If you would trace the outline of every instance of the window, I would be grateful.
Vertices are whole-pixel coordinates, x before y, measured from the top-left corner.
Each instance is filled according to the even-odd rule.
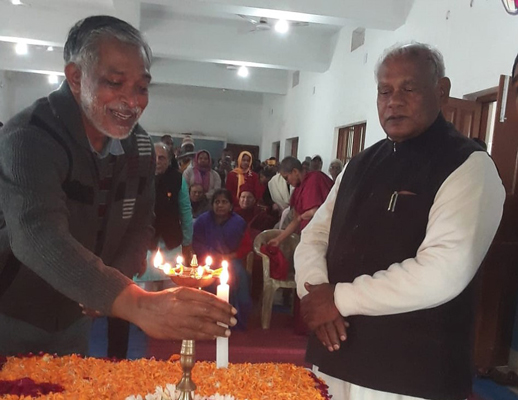
[[[362,123],[345,127],[339,129],[337,153],[337,158],[344,162],[344,166],[352,157],[356,155],[364,149],[365,139],[366,123]]]

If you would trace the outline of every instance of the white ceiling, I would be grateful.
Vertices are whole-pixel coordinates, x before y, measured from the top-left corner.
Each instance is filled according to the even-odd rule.
[[[289,71],[325,72],[331,63],[337,33],[344,27],[352,29],[358,28],[394,30],[404,24],[413,0],[22,0],[23,6],[12,5],[10,0],[0,0],[0,69],[36,73],[63,72],[62,49],[69,29],[76,21],[89,15],[104,14],[116,16],[130,22],[144,33],[155,55],[152,71],[154,84],[169,84],[283,94],[287,93]],[[271,25],[281,18],[291,21],[307,22],[308,26],[294,26],[284,35],[271,31],[251,31],[255,26],[238,14],[256,18],[265,17]],[[250,66],[249,78],[239,78],[235,71],[227,68],[229,64]],[[29,54],[24,56],[14,54],[14,43],[19,41],[29,42]],[[53,52],[46,52],[48,44],[56,47]]]

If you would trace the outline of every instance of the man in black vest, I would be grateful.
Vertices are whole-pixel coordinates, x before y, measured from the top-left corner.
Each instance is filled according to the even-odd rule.
[[[518,62],[518,55],[517,55],[514,62],[512,70],[512,84],[516,94],[516,105],[518,111],[518,109]]]
[[[388,137],[353,158],[338,178],[330,194],[305,230],[295,256],[296,277],[298,293],[302,298],[302,315],[313,333],[308,344],[307,359],[330,386],[331,393],[338,399],[404,399],[409,397],[442,400],[463,400],[471,393],[471,373],[470,344],[473,316],[472,279],[483,259],[499,225],[505,194],[495,166],[490,157],[477,144],[460,134],[441,114],[441,107],[448,100],[450,85],[440,53],[424,44],[414,43],[389,49],[382,57],[377,68],[378,95],[377,103],[380,122]]]

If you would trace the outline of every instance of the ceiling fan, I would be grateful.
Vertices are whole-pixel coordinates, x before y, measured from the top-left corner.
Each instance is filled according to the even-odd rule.
[[[307,26],[310,24],[308,22],[294,21],[289,21],[277,19],[269,19],[265,17],[255,17],[239,14],[237,15],[242,18],[251,24],[253,28],[248,32],[258,32],[265,31],[276,30],[280,32],[286,32],[290,27],[301,26]]]

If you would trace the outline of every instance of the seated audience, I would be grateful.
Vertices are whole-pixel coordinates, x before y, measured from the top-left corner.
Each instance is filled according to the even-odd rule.
[[[183,175],[189,187],[195,184],[201,185],[206,196],[209,200],[211,198],[215,190],[221,188],[221,180],[219,174],[211,168],[212,165],[210,153],[206,150],[199,150],[194,157],[192,166],[186,168]]]
[[[154,209],[155,217],[154,224],[155,234],[148,248],[146,269],[144,274],[134,276],[133,280],[148,291],[157,291],[171,286],[170,278],[160,270],[154,267],[154,257],[158,248],[165,259],[175,259],[180,253],[190,260],[192,253],[191,245],[193,232],[193,221],[187,186],[178,169],[178,164],[172,152],[170,152],[166,144],[159,142],[154,145],[156,158],[155,181],[155,204]],[[113,356],[119,358],[125,358],[128,346],[129,334],[129,323],[119,319],[118,326],[112,334],[110,320],[108,327],[108,357]]]
[[[301,163],[302,169],[303,171],[308,172],[312,169],[310,167],[311,159],[312,158],[306,157],[306,160]],[[309,158],[309,160],[307,159]]]
[[[174,154],[174,143],[172,138],[171,135],[165,134],[167,135],[163,135],[160,139],[160,142],[164,143],[173,156]]]
[[[328,172],[333,180],[334,181],[336,181],[337,176],[342,172],[343,168],[343,162],[339,159],[334,159],[336,160],[331,161]]]
[[[269,183],[271,179],[275,176],[276,172],[276,168],[268,166],[260,170],[259,175],[259,184],[260,192],[258,193],[257,202],[260,206],[264,207],[269,212],[273,214],[280,214],[279,207],[275,203],[272,198],[269,187]]]
[[[276,157],[270,157],[270,158],[266,160],[266,165],[270,167],[277,167],[277,161]]]
[[[222,184],[222,188],[225,184],[227,175],[232,171],[233,167],[232,153],[230,149],[226,148],[222,151],[221,157],[218,161],[216,170],[220,176]]]
[[[313,157],[310,162],[310,166],[309,170],[312,171],[320,171],[322,170],[323,162],[321,156],[317,155]]]
[[[251,153],[247,151],[240,152],[237,162],[237,167],[232,170],[227,176],[226,187],[231,193],[233,200],[233,205],[238,206],[239,202],[240,186],[246,183],[253,188],[254,193],[257,199],[261,193],[258,174],[251,170],[252,161],[253,161]]]
[[[157,249],[161,251],[164,258],[174,260],[181,252],[187,260],[192,256],[191,244],[193,233],[193,224],[191,207],[187,185],[178,169],[177,162],[168,150],[166,145],[162,143],[155,143],[156,158],[155,187],[156,191],[155,202],[155,218],[154,223],[155,235],[149,246],[147,268],[145,273],[140,277],[135,277],[134,280],[138,282],[155,281],[169,281],[169,279],[161,270],[154,268],[153,259]]]
[[[248,316],[252,305],[249,288],[249,278],[242,260],[251,249],[251,240],[246,233],[247,223],[238,215],[232,211],[232,194],[226,189],[216,189],[211,201],[212,209],[199,216],[194,224],[193,249],[199,260],[204,260],[209,255],[214,259],[214,266],[220,267],[222,260],[227,260],[229,264],[230,286],[230,302],[237,310],[238,327],[245,328]],[[248,245],[242,245],[243,241],[248,241]]]
[[[202,185],[198,184],[194,184],[190,186],[190,190],[189,192],[190,198],[193,217],[195,219],[203,213],[210,209],[210,203],[205,194]]]
[[[192,166],[192,161],[195,155],[195,149],[194,142],[190,134],[188,134],[183,138],[182,143],[178,152],[177,157],[178,162],[180,170],[182,173],[190,166]]]

